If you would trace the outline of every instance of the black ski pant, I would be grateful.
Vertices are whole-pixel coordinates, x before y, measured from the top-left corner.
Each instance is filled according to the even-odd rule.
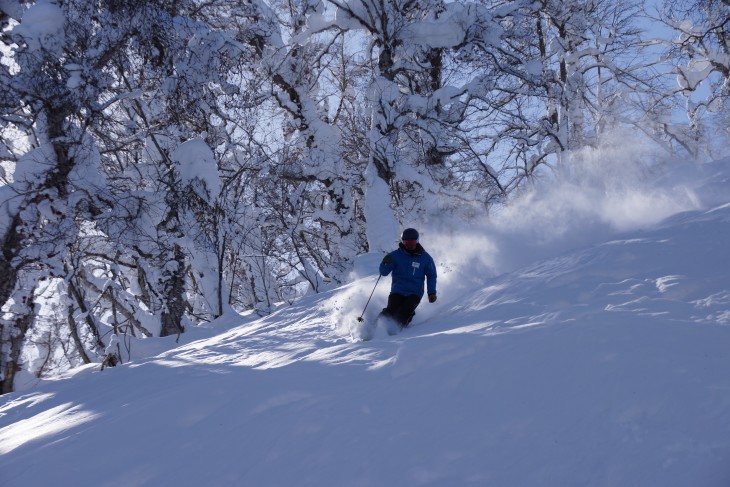
[[[415,314],[415,310],[421,301],[421,297],[416,295],[404,295],[391,293],[388,298],[388,302],[387,307],[382,310],[381,314],[390,317],[403,327],[407,326],[410,322]]]

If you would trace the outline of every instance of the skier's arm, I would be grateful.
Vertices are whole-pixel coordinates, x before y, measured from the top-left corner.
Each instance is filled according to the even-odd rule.
[[[431,258],[431,261],[426,269],[427,287],[427,295],[437,295],[436,287],[437,277],[436,267],[434,262]]]
[[[395,262],[391,252],[384,257],[379,267],[379,271],[381,276],[387,276],[395,267]]]

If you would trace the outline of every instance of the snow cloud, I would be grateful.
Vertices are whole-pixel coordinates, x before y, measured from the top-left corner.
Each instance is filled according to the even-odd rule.
[[[712,165],[662,159],[655,147],[622,134],[600,148],[582,151],[573,155],[572,160],[552,172],[548,171],[530,187],[512,199],[507,206],[493,210],[491,217],[469,222],[455,222],[451,216],[422,225],[422,242],[440,266],[440,292],[454,293],[454,297],[477,281],[522,268],[536,261],[557,256],[573,249],[598,243],[619,233],[650,227],[675,214],[707,206],[728,194],[718,188],[727,186],[713,173]],[[708,190],[714,184],[714,191]]]

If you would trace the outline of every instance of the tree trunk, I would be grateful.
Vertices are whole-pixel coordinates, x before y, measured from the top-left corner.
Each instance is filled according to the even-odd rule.
[[[18,269],[12,265],[11,261],[16,257],[21,245],[22,236],[18,230],[21,227],[22,221],[17,213],[13,218],[3,239],[2,246],[0,250],[0,275],[2,278],[0,281],[0,307],[7,303],[11,296],[15,288],[18,275]]]
[[[369,91],[371,97],[368,101],[372,109],[370,133],[370,159],[365,174],[366,185],[364,210],[366,222],[366,230],[369,252],[381,252],[391,250],[398,231],[398,224],[392,206],[391,183],[395,177],[397,128],[393,125],[394,95],[394,48],[389,42],[383,42],[378,64],[379,73],[372,82]]]
[[[0,394],[5,394],[14,391],[13,385],[16,373],[21,370],[20,358],[26,335],[32,324],[35,316],[33,312],[34,306],[32,291],[25,300],[24,307],[26,312],[22,313],[13,321],[9,321],[3,324],[2,335],[7,342],[2,344],[3,348],[8,347],[7,356],[3,352],[2,373],[2,378],[0,381]]]
[[[182,319],[184,315],[185,307],[184,293],[185,289],[185,263],[184,254],[181,247],[176,244],[173,251],[174,255],[174,259],[177,263],[177,267],[167,283],[165,309],[161,317],[161,327],[160,336],[163,337],[184,332],[184,328],[182,324]]]

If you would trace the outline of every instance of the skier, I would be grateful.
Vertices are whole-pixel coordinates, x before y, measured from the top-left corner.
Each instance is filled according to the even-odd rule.
[[[387,307],[382,310],[381,315],[391,318],[402,328],[406,327],[412,319],[424,293],[424,281],[427,281],[427,291],[429,303],[434,303],[437,298],[436,285],[437,275],[434,260],[424,249],[419,242],[419,232],[412,228],[407,228],[402,233],[399,248],[385,256],[379,267],[380,275],[386,276],[392,272],[391,292],[388,299]]]

